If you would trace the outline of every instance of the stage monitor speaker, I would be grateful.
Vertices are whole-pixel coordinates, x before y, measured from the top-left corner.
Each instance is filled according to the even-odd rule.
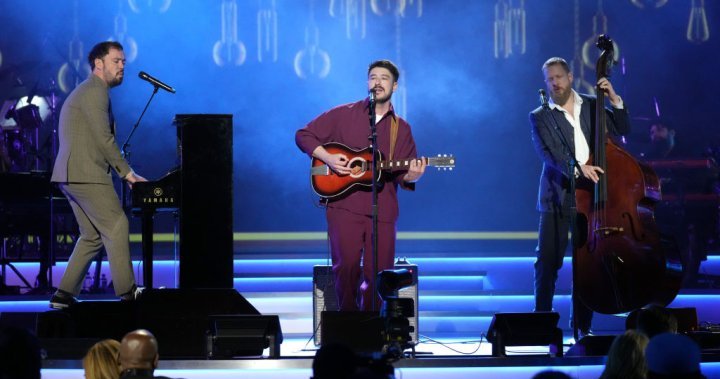
[[[617,335],[589,335],[583,337],[567,350],[566,356],[606,356],[608,353],[613,342]]]
[[[233,132],[232,115],[214,114],[177,114],[174,121],[177,127],[178,147],[181,169],[180,201],[179,214],[180,255],[179,286],[184,289],[207,288],[233,288],[233,148]]]
[[[207,358],[207,336],[210,316],[223,315],[260,315],[256,308],[234,289],[155,289],[143,294],[138,302],[137,323],[138,327],[150,330],[157,337],[161,356],[181,358]]]
[[[489,326],[486,337],[488,341],[492,343],[492,353],[494,357],[506,356],[505,346],[550,346],[550,355],[561,357],[563,353],[562,348],[562,330],[557,327],[560,315],[556,312],[539,312],[523,313],[510,312],[495,314]]]
[[[313,267],[313,320],[314,342],[318,346],[324,343],[322,339],[321,314],[324,311],[337,311],[338,307],[337,298],[335,290],[335,280],[332,271],[332,266],[326,265],[317,265]],[[414,312],[415,316],[408,318],[410,326],[414,327],[414,332],[411,333],[411,338],[413,342],[418,342],[419,332],[418,291],[418,266],[413,264],[395,264],[394,269],[408,269],[413,275],[413,285],[400,290],[399,295],[400,298],[410,298],[414,300]]]
[[[341,344],[349,347],[358,353],[377,352],[381,351],[384,344],[383,334],[384,328],[384,320],[379,316],[379,312],[359,311],[321,311],[321,324],[320,329],[323,336],[322,344]]]
[[[261,316],[241,315],[210,315],[209,320],[209,332],[207,338],[207,358],[212,359],[226,359],[242,356],[261,356],[264,349],[269,348],[269,357],[274,358],[280,358],[280,348],[283,338],[278,315]]]
[[[160,356],[171,358],[207,358],[207,340],[210,316],[227,315],[243,315],[261,317],[258,311],[243,296],[233,289],[147,289],[138,300],[133,302],[107,301],[82,301],[62,311],[50,311],[42,313],[38,318],[37,335],[42,339],[66,339],[69,344],[78,339],[88,340],[109,338],[120,340],[126,333],[136,329],[146,329],[153,333],[158,340]],[[61,346],[60,342],[52,346]],[[81,359],[82,355],[73,358]],[[80,345],[86,342],[80,341]]]

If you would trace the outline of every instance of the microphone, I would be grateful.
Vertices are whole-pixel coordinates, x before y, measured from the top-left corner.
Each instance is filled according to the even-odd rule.
[[[549,109],[548,97],[547,96],[545,89],[539,89],[538,93],[540,97],[540,101],[542,108],[547,109]]]
[[[375,93],[374,89],[370,90],[369,91],[369,95],[368,97],[370,104],[374,105],[375,103]]]
[[[151,76],[143,71],[139,71],[138,77],[150,83],[156,87],[162,88],[163,89],[169,92],[174,94],[176,92],[175,89],[166,84],[159,80]]]

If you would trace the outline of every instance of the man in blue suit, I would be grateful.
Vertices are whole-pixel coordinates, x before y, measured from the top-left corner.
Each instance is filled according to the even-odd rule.
[[[539,107],[531,112],[529,116],[532,129],[532,141],[543,165],[539,186],[537,209],[541,214],[540,218],[534,277],[535,293],[535,311],[552,311],[552,304],[558,273],[562,265],[568,243],[572,197],[576,195],[569,192],[569,177],[568,161],[573,157],[580,167],[571,169],[576,180],[590,180],[596,183],[604,172],[602,168],[589,164],[590,148],[593,144],[591,132],[595,122],[596,97],[578,93],[572,88],[573,76],[566,61],[561,58],[555,57],[548,60],[541,66],[550,100],[547,107]],[[607,78],[601,78],[596,85],[606,94],[613,109],[606,109],[608,131],[615,135],[627,134],[630,129],[628,113],[621,98],[614,90]],[[592,311],[578,301],[572,320],[581,337],[591,333]],[[567,149],[558,133],[562,133],[568,145]]]

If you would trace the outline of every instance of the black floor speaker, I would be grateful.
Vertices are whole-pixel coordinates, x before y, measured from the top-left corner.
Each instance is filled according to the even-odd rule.
[[[583,337],[567,350],[566,356],[606,356],[608,353],[613,342],[616,337],[615,335],[589,335]]]
[[[322,344],[326,345],[335,344],[341,344],[349,347],[358,353],[380,352],[384,344],[383,332],[384,330],[384,320],[379,316],[379,312],[361,311],[350,312],[348,311],[323,311],[321,314],[321,321],[320,330],[323,336]]]
[[[159,352],[162,357],[183,358],[208,358],[209,346],[209,337],[215,329],[215,335],[224,338],[229,335],[238,341],[238,334],[255,335],[270,332],[275,333],[273,341],[283,341],[276,316],[263,316],[239,293],[233,289],[152,289],[144,292],[139,300],[134,302],[106,301],[82,301],[62,311],[51,311],[38,314],[37,336],[47,340],[49,347],[62,347],[62,340],[84,346],[88,341],[109,338],[120,340],[126,333],[136,329],[147,329],[155,335],[159,344]],[[246,344],[239,351],[246,352],[251,351],[258,355],[268,346],[268,339],[260,338],[253,350]],[[48,358],[58,357],[79,359],[83,357],[67,357],[64,352],[48,349]],[[246,317],[231,318],[227,323],[217,323],[217,315]],[[246,337],[243,343],[251,340]]]
[[[506,356],[505,346],[550,346],[550,354],[559,357],[563,356],[562,345],[562,330],[557,327],[560,315],[556,312],[533,312],[527,313],[510,312],[506,313],[496,313],[490,323],[486,337],[488,341],[492,343],[492,356]]]
[[[335,281],[331,266],[327,265],[317,265],[313,267],[313,319],[314,341],[315,345],[320,345],[324,343],[323,338],[323,329],[321,326],[321,313],[324,311],[338,311],[338,306],[335,288]],[[410,325],[414,327],[414,331],[410,335],[413,342],[417,342],[419,334],[418,293],[418,266],[413,264],[396,264],[394,269],[408,269],[413,275],[413,285],[399,291],[399,297],[404,298],[410,298],[414,300],[414,317],[409,318]]]

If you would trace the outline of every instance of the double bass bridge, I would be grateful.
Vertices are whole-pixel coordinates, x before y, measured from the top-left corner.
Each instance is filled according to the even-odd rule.
[[[606,237],[608,236],[620,234],[624,232],[624,228],[623,227],[619,227],[605,226],[607,227],[602,227],[594,229],[594,232],[596,236]]]

